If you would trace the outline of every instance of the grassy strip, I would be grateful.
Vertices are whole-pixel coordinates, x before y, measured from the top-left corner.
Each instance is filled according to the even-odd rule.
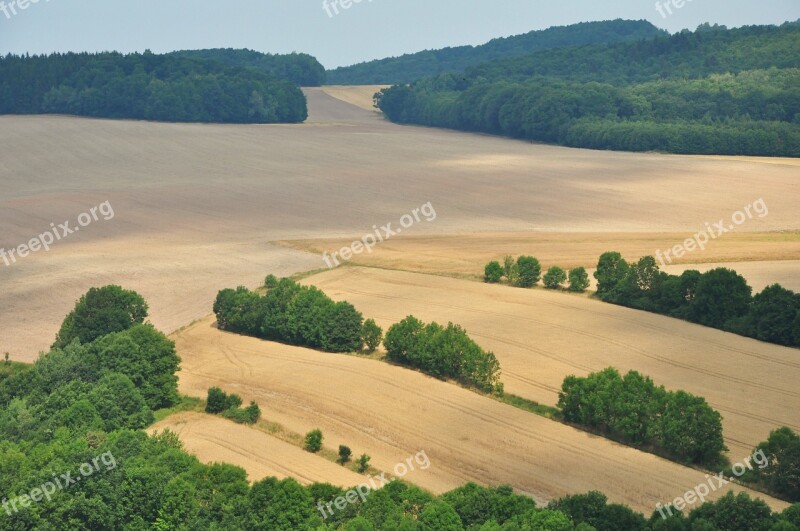
[[[503,403],[534,414],[544,417],[561,422],[560,411],[555,407],[543,405],[535,401],[512,394],[505,393],[501,395],[487,395],[496,400]]]
[[[181,395],[180,400],[177,404],[171,407],[160,409],[154,412],[155,422],[159,422],[172,415],[177,413],[190,411],[197,412],[204,412],[205,404],[204,400],[194,397],[183,395]]]

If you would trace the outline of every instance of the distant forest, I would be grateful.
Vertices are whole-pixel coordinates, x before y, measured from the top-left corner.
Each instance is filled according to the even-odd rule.
[[[217,61],[155,54],[149,52],[126,55],[111,52],[98,54],[80,53],[54,54],[47,56],[7,56],[0,59],[0,114],[65,114],[103,118],[136,119],[177,122],[257,123],[298,123],[308,118],[305,96],[294,83],[250,68],[230,66]],[[305,64],[305,58],[297,56],[298,63]],[[286,59],[288,71],[293,59]]]
[[[413,82],[420,78],[448,72],[456,72],[487,61],[524,55],[543,50],[571,46],[639,40],[669,34],[646,21],[630,21],[618,19],[613,21],[587,22],[535,31],[520,35],[495,39],[479,46],[468,46],[450,47],[438,50],[428,50],[402,56],[371,61],[328,71],[327,84],[336,85],[400,84]]]
[[[283,55],[266,54],[246,49],[205,49],[201,50],[178,51],[167,55],[171,56],[212,60],[231,66],[251,68],[280,79],[284,79],[296,85],[305,87],[320,86],[325,82],[326,73],[324,68],[316,58],[307,54],[295,53]]]
[[[511,137],[586,148],[701,154],[800,156],[800,24],[788,23],[781,26],[756,26],[733,29],[703,25],[696,31],[632,42],[554,49],[511,59],[498,60],[472,67],[459,74],[447,74],[421,79],[410,85],[397,85],[376,95],[376,103],[392,121],[498,134]]]

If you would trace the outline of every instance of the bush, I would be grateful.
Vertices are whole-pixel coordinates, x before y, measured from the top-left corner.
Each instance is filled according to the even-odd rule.
[[[567,280],[567,276],[565,271],[561,268],[556,266],[552,266],[554,267],[549,268],[543,279],[545,287],[549,289],[558,289],[562,288],[562,284]]]
[[[369,463],[371,459],[367,454],[362,454],[359,458],[358,463],[358,467],[357,469],[359,473],[365,473],[369,468]]]
[[[270,274],[265,278],[265,282],[264,285],[267,289],[271,289],[276,287],[278,284],[278,279],[275,275],[271,274]]]
[[[206,412],[212,414],[218,414],[224,412],[228,407],[226,403],[227,399],[227,395],[218,387],[211,387],[208,391],[207,401],[205,409]]]
[[[304,445],[304,449],[312,453],[316,453],[320,451],[322,447],[323,435],[320,429],[316,429],[307,433],[305,438]]]
[[[484,282],[491,283],[498,283],[502,278],[504,274],[504,270],[498,261],[493,261],[488,263],[485,267],[484,276]]]
[[[584,292],[590,285],[590,280],[586,271],[582,266],[577,268],[574,268],[569,271],[569,286],[568,290],[572,292]]]
[[[516,285],[523,288],[531,288],[539,282],[541,274],[541,266],[539,262],[536,258],[528,256],[520,256],[517,260],[517,276],[518,274]]]
[[[504,261],[503,265],[504,275],[510,285],[516,285],[518,278],[518,267],[512,256],[508,255],[504,257]]]
[[[352,453],[351,449],[347,446],[340,444],[338,454],[339,455],[338,462],[341,464],[345,464],[350,461]]]
[[[250,405],[245,408],[233,407],[228,409],[223,412],[223,416],[238,423],[251,425],[256,423],[260,418],[261,414],[260,407],[255,402],[251,402]]]
[[[377,325],[373,319],[367,319],[362,326],[362,342],[366,345],[367,351],[371,353],[374,352],[381,343],[383,338],[383,330]]]

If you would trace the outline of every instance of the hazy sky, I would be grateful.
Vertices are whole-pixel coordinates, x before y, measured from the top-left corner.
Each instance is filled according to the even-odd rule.
[[[780,23],[800,18],[800,0],[686,0],[681,8],[670,7],[674,14],[663,17],[656,9],[654,0],[579,0],[557,1],[521,0],[362,0],[346,9],[323,8],[322,0],[84,0],[11,0],[0,0],[0,53],[48,53],[54,51],[142,51],[148,48],[157,53],[176,50],[221,47],[248,48],[271,53],[304,52],[314,55],[328,68],[425,49],[465,44],[480,44],[495,37],[512,35],[556,25],[617,18],[645,19],[672,32],[708,21],[731,26]],[[671,4],[682,0],[660,0]],[[2,13],[3,4],[9,15]]]

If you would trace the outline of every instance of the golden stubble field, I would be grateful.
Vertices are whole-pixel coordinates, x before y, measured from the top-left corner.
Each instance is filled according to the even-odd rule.
[[[657,503],[671,500],[705,480],[705,473],[653,456],[518,409],[420,373],[378,361],[354,356],[330,354],[217,331],[211,316],[174,335],[183,359],[180,386],[182,393],[200,396],[212,385],[240,394],[246,401],[257,400],[269,421],[276,421],[297,434],[316,428],[323,430],[326,446],[335,450],[340,443],[352,447],[354,454],[369,453],[376,468],[388,471],[408,457],[424,450],[430,460],[429,468],[408,473],[404,479],[439,494],[470,481],[492,485],[507,484],[543,503],[566,494],[602,490],[615,502],[624,503],[649,516]],[[243,442],[209,439],[203,430],[182,433],[182,438],[204,462],[225,459],[233,452],[263,454]],[[775,509],[782,509],[789,504],[749,491],[764,499]],[[747,490],[735,485],[718,490],[713,498],[725,492]]]
[[[739,232],[799,231],[798,209],[800,160],[678,156],[579,150],[429,128],[396,126],[381,119],[377,113],[338,100],[319,89],[308,89],[310,117],[306,124],[260,126],[176,124],[84,119],[55,116],[0,116],[0,248],[13,248],[57,225],[107,200],[114,207],[114,219],[96,222],[54,245],[49,252],[40,251],[0,269],[4,288],[0,294],[0,352],[9,351],[15,360],[30,360],[49,346],[63,317],[88,287],[115,282],[143,293],[150,303],[152,322],[168,332],[206,314],[218,289],[237,284],[256,285],[266,273],[284,274],[323,266],[320,257],[273,245],[271,241],[360,236],[431,201],[438,219],[413,226],[409,234],[425,236],[494,232],[539,233],[691,233],[763,197],[770,215],[747,221]],[[368,108],[369,90],[332,89],[333,93]],[[773,248],[755,246],[750,257],[757,260],[764,250],[769,261]]]

